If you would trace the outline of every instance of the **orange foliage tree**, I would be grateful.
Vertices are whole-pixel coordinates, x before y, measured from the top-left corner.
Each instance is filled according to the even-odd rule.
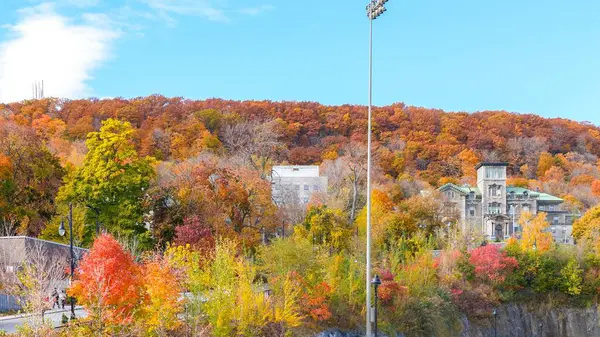
[[[180,294],[182,290],[180,286],[175,272],[169,265],[167,261],[159,257],[156,257],[145,264],[142,269],[146,299],[143,303],[141,308],[143,329],[147,331],[149,335],[165,336],[171,330],[175,328],[180,324],[177,315],[182,312],[183,308],[182,304],[179,300]]]
[[[591,185],[592,191],[592,193],[596,196],[600,197],[600,180],[594,180]]]
[[[102,332],[111,327],[133,323],[139,305],[144,298],[143,276],[140,268],[134,261],[132,255],[125,251],[121,246],[111,235],[104,234],[96,239],[88,254],[84,256],[76,272],[75,281],[69,290],[69,295],[74,296],[81,305],[88,311],[92,325],[92,329],[98,332]]]

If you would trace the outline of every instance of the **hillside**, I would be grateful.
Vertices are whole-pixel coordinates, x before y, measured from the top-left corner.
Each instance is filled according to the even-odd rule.
[[[71,141],[84,140],[87,133],[98,129],[102,120],[113,118],[129,121],[137,130],[136,138],[142,154],[153,155],[161,160],[180,159],[183,153],[194,154],[201,149],[192,145],[208,135],[206,131],[214,135],[223,136],[223,127],[243,121],[276,121],[278,135],[285,148],[279,159],[297,164],[319,163],[333,150],[340,149],[350,141],[364,141],[366,125],[366,107],[349,105],[327,106],[309,102],[232,101],[217,99],[199,101],[151,96],[137,99],[81,100],[62,100],[48,99],[1,105],[2,117],[21,125],[30,126],[50,137],[56,137]],[[383,156],[382,167],[393,176],[403,170],[420,173],[426,177],[439,175],[453,177],[461,177],[461,165],[454,158],[465,149],[472,150],[480,159],[491,158],[507,161],[513,174],[520,175],[522,165],[535,166],[541,152],[585,157],[586,162],[595,164],[594,157],[600,155],[600,128],[593,125],[562,119],[548,119],[533,115],[522,115],[499,111],[488,111],[471,114],[463,113],[449,113],[439,110],[408,106],[401,104],[374,108],[374,132]],[[401,166],[389,164],[392,155],[403,162]],[[532,168],[525,173],[530,178],[536,178],[536,171]],[[47,129],[56,119],[65,122]],[[185,138],[185,146],[179,143],[180,136]]]
[[[54,212],[52,202],[64,173],[62,168],[80,167],[87,151],[84,142],[88,133],[99,129],[103,120],[114,118],[130,122],[134,128],[133,143],[141,156],[150,155],[160,161],[180,162],[208,151],[227,158],[250,158],[255,168],[265,169],[275,163],[322,164],[325,172],[332,161],[343,158],[347,162],[362,163],[366,138],[366,107],[353,105],[329,106],[307,102],[234,101],[215,99],[194,101],[181,98],[167,98],[156,95],[132,99],[105,99],[69,100],[47,99],[0,105],[0,153],[14,172],[16,163],[11,152],[15,145],[10,139],[23,141],[41,151],[44,147],[61,162],[45,169],[56,173],[39,187],[33,186],[35,193],[26,200],[36,200],[35,214],[18,213],[30,219],[49,219]],[[600,154],[600,127],[563,119],[548,119],[533,115],[522,115],[499,111],[488,111],[476,113],[451,113],[438,110],[396,104],[374,109],[376,178],[383,186],[412,176],[435,187],[447,182],[473,182],[475,174],[473,166],[481,160],[501,160],[509,163],[510,183],[514,185],[536,187],[567,199],[571,206],[582,210],[597,203],[600,192],[598,161]],[[31,178],[21,168],[22,184],[30,184]],[[38,234],[44,223],[40,221],[33,232]]]

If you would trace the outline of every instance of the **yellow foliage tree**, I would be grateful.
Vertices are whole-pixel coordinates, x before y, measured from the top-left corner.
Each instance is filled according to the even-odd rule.
[[[524,212],[519,219],[519,225],[523,227],[522,236],[520,242],[520,247],[525,251],[529,250],[534,248],[534,244],[537,251],[543,252],[549,250],[551,247],[553,240],[552,234],[545,231],[549,224],[546,219],[546,213],[541,212],[534,216],[531,212]]]
[[[529,180],[525,178],[519,177],[511,177],[507,179],[507,185],[510,186],[518,187],[527,188],[529,184]]]
[[[536,173],[538,178],[542,178],[551,167],[554,166],[555,161],[553,156],[549,153],[547,152],[543,152],[542,154],[541,152],[538,162],[538,164]]]
[[[372,195],[371,218],[372,229],[374,240],[378,245],[383,243],[385,236],[385,228],[388,223],[390,218],[393,213],[393,202],[387,194],[380,190],[374,189],[371,194]],[[361,236],[366,233],[366,206],[359,214],[356,220]]]
[[[179,300],[179,297],[182,290],[173,271],[169,266],[166,260],[157,258],[144,265],[143,270],[146,298],[141,307],[143,328],[147,333],[148,336],[166,336],[169,331],[174,329],[178,326],[179,322],[177,315],[181,313],[183,308]]]
[[[589,242],[587,243],[593,244],[596,249],[600,252],[600,240],[597,239],[600,237],[600,204],[590,209],[580,218],[573,223],[573,237],[578,240],[585,240]]]
[[[302,320],[299,306],[300,288],[295,285],[291,277],[286,277],[269,285],[270,292],[265,291],[267,285],[255,282],[257,275],[256,267],[242,257],[237,256],[238,248],[234,242],[226,240],[217,242],[214,253],[211,257],[204,259],[187,247],[171,247],[166,252],[171,264],[181,271],[191,294],[191,299],[188,303],[188,312],[193,320],[203,319],[203,321],[194,321],[192,326],[207,324],[210,328],[213,336],[219,337],[240,336],[263,336],[271,325],[277,325],[286,328],[299,326]]]

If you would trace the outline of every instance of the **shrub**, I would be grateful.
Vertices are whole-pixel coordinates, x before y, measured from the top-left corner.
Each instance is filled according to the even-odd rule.
[[[583,281],[582,275],[583,271],[576,260],[571,259],[566,266],[562,268],[561,272],[562,278],[562,291],[572,296],[576,296],[581,294]]]
[[[488,245],[479,247],[471,251],[469,262],[474,266],[474,275],[480,280],[484,282],[489,282],[493,284],[498,284],[504,281],[506,275],[510,273],[518,267],[518,261],[513,257],[508,257],[506,252],[501,251],[499,247],[495,245]]]

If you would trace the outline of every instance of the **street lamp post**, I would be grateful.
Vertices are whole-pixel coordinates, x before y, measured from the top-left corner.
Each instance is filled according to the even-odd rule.
[[[371,160],[371,134],[372,124],[371,120],[372,110],[372,94],[373,52],[373,21],[383,14],[386,11],[385,4],[388,0],[371,0],[366,7],[367,14],[370,24],[369,49],[369,74],[368,117],[367,148],[367,223],[366,261],[366,336],[371,337],[371,321],[370,317],[371,305],[371,293],[370,289],[371,271]]]
[[[70,232],[70,280],[72,285],[74,277],[75,260],[74,256],[73,241],[73,225],[72,221],[73,217],[72,210],[72,205],[73,204],[69,203],[69,215],[68,220]],[[59,236],[65,236],[64,218],[63,218],[60,225],[59,230]],[[74,303],[74,299],[71,295],[70,303],[71,301],[71,319],[75,319]]]
[[[378,295],[378,288],[380,284],[381,286],[381,281],[378,275],[375,275],[375,276],[371,282],[374,288],[374,310],[373,314],[374,314],[373,320],[374,326],[374,337],[378,337],[378,328],[377,323],[378,317],[377,319],[378,313],[377,301]]]

